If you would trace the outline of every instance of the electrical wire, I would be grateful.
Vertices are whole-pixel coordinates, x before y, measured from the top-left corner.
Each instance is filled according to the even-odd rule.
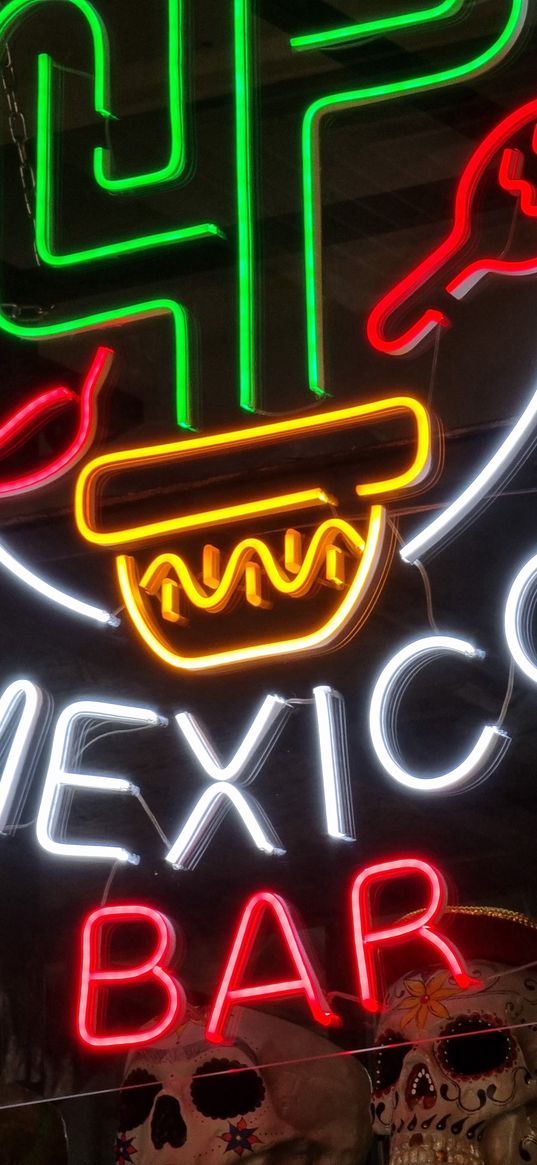
[[[388,1046],[379,1043],[350,1049],[336,1049],[332,1051],[311,1056],[297,1057],[255,1064],[257,1072],[330,1061],[341,1058],[379,1054]],[[414,1047],[424,1047],[466,1038],[488,1037],[493,1033],[512,1032],[535,1027],[535,1021],[525,1021],[520,1023],[499,1025],[495,1027],[468,1032],[458,1032],[420,1039],[406,1040],[388,1044],[389,1050]],[[140,1084],[124,1085],[68,1094],[46,1098],[39,1098],[7,1105],[0,1105],[0,1112],[10,1111],[49,1104],[59,1104],[74,1100],[79,1100],[135,1091],[148,1086],[146,1082]],[[224,1077],[251,1072],[251,1064],[220,1070],[204,1072],[204,1079],[215,1077]],[[334,992],[331,994],[348,1000],[353,998],[344,993]],[[191,1073],[185,1063],[185,1079],[190,1078]],[[179,1077],[181,1065],[174,1066],[175,1075]],[[535,966],[534,962],[527,967]]]

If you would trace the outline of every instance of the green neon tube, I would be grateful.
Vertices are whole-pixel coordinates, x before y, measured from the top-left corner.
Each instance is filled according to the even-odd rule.
[[[167,61],[168,83],[168,107],[170,146],[169,158],[166,164],[158,169],[131,177],[118,178],[111,175],[109,151],[99,146],[94,150],[94,175],[97,182],[101,187],[112,193],[123,192],[144,187],[153,186],[181,178],[184,174],[187,162],[186,139],[185,90],[184,78],[186,65],[185,54],[184,4],[182,0],[168,0],[168,46]],[[136,0],[131,0],[135,10]]]
[[[47,54],[41,54],[38,59],[37,150],[36,181],[36,244],[39,257],[44,263],[56,268],[63,268],[105,258],[113,258],[151,248],[213,236],[224,237],[222,232],[214,223],[204,223],[148,235],[68,253],[59,254],[54,246],[53,227],[55,220],[53,197],[54,180],[53,175],[51,110],[52,104],[53,62]]]
[[[319,99],[308,108],[304,117],[302,133],[306,315],[308,360],[308,377],[310,390],[319,397],[326,395],[323,353],[323,302],[321,248],[320,145],[320,124],[325,115],[379,101],[388,100],[408,94],[451,84],[479,75],[489,69],[509,52],[523,28],[527,11],[527,0],[510,0],[509,16],[501,32],[489,47],[472,60],[446,70],[376,86],[352,90]]]
[[[253,172],[252,65],[250,0],[234,0],[235,119],[238,238],[239,359],[239,398],[241,407],[246,411],[255,412],[258,400],[256,290],[255,279],[254,177]]]
[[[109,152],[98,146],[94,152],[94,176],[99,185],[110,192],[122,192],[155,185],[179,178],[186,168],[184,70],[185,66],[183,0],[168,0],[168,81],[170,132],[170,153],[168,161],[163,167],[150,172],[120,178],[111,176]],[[88,25],[92,41],[95,67],[94,102],[96,113],[107,119],[114,117],[110,108],[110,53],[107,32],[103,21],[89,0],[61,0],[80,11]],[[51,0],[9,0],[0,11],[0,38],[12,31],[28,13]]]
[[[431,7],[395,16],[366,21],[322,32],[302,35],[290,38],[290,46],[297,51],[331,48],[349,44],[364,37],[386,33],[421,25],[445,18],[457,12],[464,0],[441,0],[441,2]]]
[[[13,337],[41,342],[103,328],[111,328],[155,317],[171,316],[174,336],[174,351],[177,421],[182,428],[193,428],[191,409],[189,378],[189,338],[188,313],[183,306],[172,300],[161,298],[97,313],[92,313],[70,320],[56,323],[35,325],[21,324],[0,313],[0,329]]]
[[[38,82],[36,196],[36,247],[43,261],[54,267],[67,267],[102,258],[112,258],[146,249],[222,233],[215,224],[207,223],[127,240],[68,254],[57,254],[52,236],[53,210],[52,192],[53,188],[51,104],[53,68],[50,58],[43,54],[39,57]],[[171,316],[174,337],[175,397],[176,420],[180,427],[193,428],[191,392],[189,381],[189,317],[183,306],[170,299],[156,299],[100,313],[90,313],[56,324],[23,325],[0,313],[0,329],[21,339],[42,341],[104,327],[119,326],[158,315]],[[183,103],[183,57],[182,0],[169,0],[170,34],[169,62],[174,58],[174,75],[170,74],[170,91],[174,96],[174,161],[167,168],[166,177],[177,176],[177,158],[184,167]],[[97,113],[107,118],[111,117],[109,95],[109,45],[105,26],[94,7],[86,0],[66,0],[86,19],[91,35],[95,66],[94,102]],[[48,0],[10,0],[0,11],[0,38],[12,32],[23,17]],[[136,186],[148,186],[165,180],[164,170],[130,179],[112,181],[104,184],[107,190],[132,189]]]

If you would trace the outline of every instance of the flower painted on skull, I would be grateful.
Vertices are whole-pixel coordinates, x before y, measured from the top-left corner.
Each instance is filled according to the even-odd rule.
[[[424,1029],[430,1015],[439,1018],[449,1018],[449,1013],[444,1005],[443,1001],[459,994],[458,987],[447,987],[450,977],[445,972],[439,972],[427,979],[420,978],[404,979],[405,993],[395,1010],[405,1012],[401,1022],[401,1030],[414,1021],[419,1029]]]
[[[199,1006],[195,1006],[187,1003],[184,1019],[174,1030],[175,1040],[177,1044],[181,1043],[183,1035],[188,1026],[192,1024],[204,1029],[206,1025],[208,1011],[207,1007]]]
[[[227,1143],[225,1153],[233,1152],[240,1158],[246,1151],[253,1152],[253,1145],[261,1143],[259,1138],[255,1134],[257,1128],[248,1128],[245,1120],[242,1116],[235,1126],[230,1121],[228,1132],[220,1135],[220,1139]]]

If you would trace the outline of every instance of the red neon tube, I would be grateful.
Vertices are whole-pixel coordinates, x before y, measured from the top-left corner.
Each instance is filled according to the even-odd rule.
[[[506,146],[511,138],[537,120],[537,98],[515,110],[500,122],[477,147],[462,173],[455,197],[453,226],[447,238],[407,275],[386,293],[373,309],[367,321],[367,337],[373,348],[386,354],[401,355],[410,351],[437,326],[446,327],[451,323],[443,310],[431,306],[420,312],[412,323],[401,329],[392,318],[403,308],[411,308],[413,299],[419,292],[421,296],[427,284],[437,280],[440,271],[452,263],[470,239],[472,206],[479,182],[499,152],[497,178],[500,185],[519,199],[521,212],[534,217],[535,186],[521,178],[519,151]],[[518,261],[504,259],[486,258],[465,265],[461,272],[445,284],[446,291],[460,299],[485,273],[492,272],[514,275],[531,274],[537,270],[537,233],[535,251],[530,258]],[[531,147],[535,150],[536,140],[534,134]]]
[[[306,1001],[316,1022],[324,1026],[339,1026],[340,1019],[330,1008],[305,949],[287,903],[278,895],[269,891],[255,893],[249,900],[244,909],[206,1028],[206,1039],[212,1043],[226,1043],[225,1031],[230,1014],[235,1006],[259,1003],[287,997],[302,996]],[[278,927],[285,948],[297,976],[289,979],[246,986],[241,983],[264,917],[267,912],[271,914]]]
[[[175,950],[175,934],[171,922],[156,909],[138,904],[126,904],[100,907],[92,912],[85,921],[82,932],[81,970],[78,1013],[78,1033],[82,1042],[91,1048],[115,1050],[145,1045],[163,1037],[184,1019],[186,1012],[186,998],[182,987],[167,968]],[[98,1012],[103,992],[133,983],[142,984],[154,981],[158,983],[166,996],[166,1005],[162,1014],[153,1024],[141,1030],[109,1033],[98,1029]],[[155,948],[151,956],[139,964],[116,970],[103,968],[101,964],[104,931],[112,925],[131,924],[134,922],[146,923],[154,930],[156,938]]]
[[[55,387],[41,392],[12,414],[0,425],[0,455],[7,453],[11,446],[15,448],[48,422],[56,412],[69,406],[75,406],[80,414],[77,431],[66,450],[38,469],[0,482],[0,497],[14,496],[43,486],[55,480],[75,465],[89,447],[93,439],[97,421],[96,400],[108,373],[114,354],[110,348],[99,347],[84,380],[80,395],[65,387]]]
[[[442,874],[426,861],[411,857],[383,862],[367,867],[355,877],[351,890],[351,904],[360,997],[364,1008],[371,1012],[383,1011],[383,1006],[378,981],[377,957],[380,949],[419,939],[432,947],[446,964],[455,981],[462,989],[481,985],[480,981],[470,976],[460,954],[454,945],[437,930],[435,926],[447,907],[447,888]],[[429,889],[429,904],[414,917],[387,927],[373,928],[371,893],[373,887],[401,878],[405,879],[417,874],[422,877]]]

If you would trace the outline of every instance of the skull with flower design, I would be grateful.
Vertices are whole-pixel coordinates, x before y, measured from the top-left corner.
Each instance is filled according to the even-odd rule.
[[[447,1161],[463,1165],[516,1165],[522,1162],[537,1162],[537,975],[528,970],[519,970],[498,961],[474,958],[469,964],[470,973],[482,982],[462,991],[446,971],[427,966],[398,977],[389,990],[378,1036],[379,1052],[374,1079],[373,1116],[375,1133],[390,1138],[390,1165],[436,1165]],[[486,956],[493,950],[492,928],[485,934],[483,918],[478,918],[473,949],[481,948]],[[508,925],[503,945],[513,960],[522,963],[532,947],[510,942]],[[472,943],[466,936],[463,949],[472,953]],[[481,947],[479,933],[484,935]]]
[[[452,985],[448,974],[444,972],[438,972],[427,979],[419,978],[410,978],[403,980],[406,993],[397,1008],[403,1013],[400,1026],[403,1031],[409,1024],[414,1023],[418,1029],[425,1029],[429,1016],[444,1019],[450,1018],[444,1001],[458,995],[458,989]]]

